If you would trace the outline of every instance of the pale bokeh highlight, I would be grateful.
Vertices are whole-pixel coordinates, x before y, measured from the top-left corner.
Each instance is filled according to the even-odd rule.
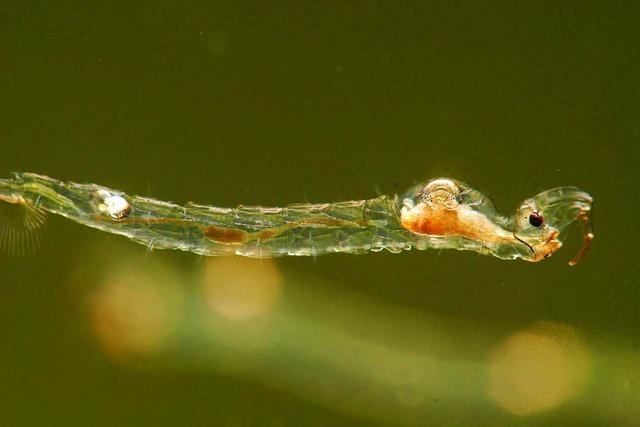
[[[275,262],[269,259],[260,260],[238,257],[223,257],[219,258],[211,258],[207,261],[204,273],[204,297],[210,307],[227,319],[236,320],[251,319],[271,311],[281,295],[283,278]]]
[[[113,273],[107,275],[104,280],[88,297],[89,316],[98,342],[106,354],[118,359],[125,358],[129,356],[149,354],[160,350],[176,327],[180,317],[180,308],[184,299],[180,287],[173,284],[178,281],[161,268],[152,273],[143,269],[126,268],[114,268]]]
[[[488,394],[501,407],[511,413],[518,415],[526,415],[555,408],[579,394],[583,389],[589,373],[590,357],[588,350],[575,328],[564,324],[549,322],[538,322],[530,327],[512,335],[492,353],[490,360]]]

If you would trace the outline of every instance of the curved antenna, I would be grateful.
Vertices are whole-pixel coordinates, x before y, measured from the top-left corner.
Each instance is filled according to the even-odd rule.
[[[583,259],[591,245],[594,235],[591,221],[590,217],[587,212],[583,210],[578,216],[577,218],[580,219],[583,224],[583,245],[580,251],[574,258],[570,260],[568,264],[571,266],[575,266],[577,264]]]

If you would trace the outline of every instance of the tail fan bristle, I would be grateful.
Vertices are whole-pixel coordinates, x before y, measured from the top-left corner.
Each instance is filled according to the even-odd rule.
[[[46,215],[44,211],[18,197],[15,202],[7,203],[0,203],[0,251],[15,257],[21,257],[33,254],[37,251],[41,243],[41,232],[46,222]]]

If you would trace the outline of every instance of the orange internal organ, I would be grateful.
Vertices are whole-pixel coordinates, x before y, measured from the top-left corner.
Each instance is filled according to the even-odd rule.
[[[466,206],[459,206],[454,209],[448,209],[442,206],[430,207],[421,203],[410,209],[403,210],[401,217],[401,225],[406,229],[417,234],[437,236],[455,235],[462,236],[479,241],[499,243],[497,242],[512,241],[512,235],[492,222],[484,215]]]
[[[213,241],[220,243],[224,243],[235,244],[244,243],[248,237],[248,233],[242,230],[231,228],[226,228],[211,226],[203,228],[203,232],[207,238]]]

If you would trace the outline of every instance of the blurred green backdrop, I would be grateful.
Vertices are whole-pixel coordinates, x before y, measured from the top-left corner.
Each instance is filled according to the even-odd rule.
[[[543,263],[507,262],[470,253],[420,252],[248,262],[204,259],[190,254],[153,252],[123,240],[52,217],[39,253],[23,258],[0,257],[0,426],[351,425],[634,425],[640,414],[640,286],[637,213],[640,143],[640,11],[638,2],[443,2],[73,1],[61,2],[1,1],[0,6],[0,172],[30,171],[79,182],[91,182],[176,202],[194,201],[224,206],[356,199],[403,191],[417,181],[441,175],[459,178],[486,193],[507,214],[524,198],[557,185],[577,185],[595,196],[595,242],[585,261],[573,269],[565,265],[580,245],[577,229],[563,250]]]

